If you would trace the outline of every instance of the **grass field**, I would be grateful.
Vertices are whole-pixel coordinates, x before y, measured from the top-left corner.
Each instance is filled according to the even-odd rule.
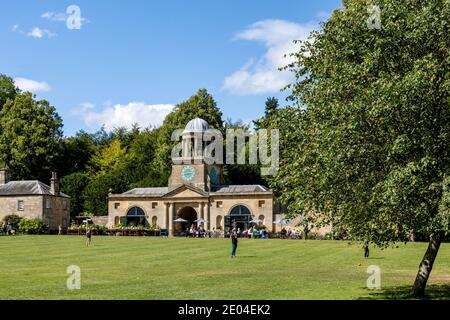
[[[237,259],[229,258],[230,244],[229,239],[190,239],[178,238],[172,239],[133,237],[94,237],[92,247],[85,247],[83,236],[1,236],[0,241],[0,299],[373,299],[404,298],[414,280],[418,265],[426,249],[426,243],[410,243],[397,249],[382,250],[371,248],[371,257],[367,260],[363,259],[361,245],[340,241],[260,240],[240,239]],[[450,299],[450,244],[443,243],[429,281],[428,298]],[[381,290],[370,290],[366,288],[367,270],[368,265],[377,265],[382,269]],[[70,265],[78,265],[81,269],[81,290],[67,290],[66,283],[68,276],[65,269]]]

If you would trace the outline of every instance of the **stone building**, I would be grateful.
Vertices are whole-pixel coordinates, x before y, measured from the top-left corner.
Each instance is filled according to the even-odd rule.
[[[5,216],[14,214],[24,218],[42,218],[47,224],[49,230],[58,230],[60,225],[64,228],[68,226],[70,217],[70,197],[64,193],[60,192],[59,183],[56,173],[52,174],[51,182],[49,186],[39,181],[9,181],[9,173],[7,169],[0,169],[0,222]]]
[[[149,188],[137,188],[121,194],[110,194],[108,198],[109,227],[120,224],[149,225],[155,225],[163,229],[168,229],[170,236],[195,224],[195,220],[202,218],[208,220],[203,224],[207,230],[217,229],[224,230],[230,229],[233,225],[242,229],[250,226],[250,221],[257,218],[267,227],[268,231],[272,231],[273,213],[273,191],[261,185],[223,185],[223,166],[219,164],[208,164],[203,155],[206,144],[202,139],[198,139],[198,133],[202,134],[209,130],[207,121],[197,118],[188,123],[182,134],[182,149],[181,158],[173,159],[172,170],[167,187]],[[188,221],[184,223],[174,222],[178,217]],[[200,144],[201,148],[197,148]]]

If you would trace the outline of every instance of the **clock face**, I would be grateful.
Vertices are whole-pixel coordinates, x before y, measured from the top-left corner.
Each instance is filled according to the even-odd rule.
[[[190,181],[194,178],[195,174],[195,169],[191,166],[184,166],[181,172],[182,178],[186,181]]]
[[[215,168],[213,168],[215,167],[211,168],[210,173],[210,177],[211,181],[213,184],[217,184],[217,173]]]

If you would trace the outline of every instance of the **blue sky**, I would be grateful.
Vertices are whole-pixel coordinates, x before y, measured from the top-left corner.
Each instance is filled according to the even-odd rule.
[[[204,86],[214,96],[226,119],[249,121],[263,115],[265,99],[269,96],[275,96],[283,100],[285,95],[278,90],[291,79],[291,75],[277,71],[277,65],[284,64],[283,53],[293,49],[291,42],[294,38],[303,38],[336,8],[342,6],[339,0],[306,1],[302,0],[193,1],[105,1],[18,0],[0,3],[0,36],[3,45],[0,51],[0,71],[14,78],[19,86],[36,94],[38,98],[48,99],[57,109],[64,121],[64,134],[71,135],[81,129],[92,132],[105,125],[107,129],[120,125],[128,126],[137,121],[141,126],[158,125],[174,105],[186,99]],[[66,24],[68,16],[66,8],[76,4],[81,10],[81,29],[69,29]]]

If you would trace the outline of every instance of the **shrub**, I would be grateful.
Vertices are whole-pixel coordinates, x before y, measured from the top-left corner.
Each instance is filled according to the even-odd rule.
[[[47,229],[45,223],[42,219],[38,218],[23,218],[25,219],[21,219],[18,225],[20,231],[24,233],[31,234],[41,234],[45,233]]]
[[[15,214],[11,215],[8,215],[3,218],[3,225],[5,226],[9,223],[12,227],[13,230],[17,230],[19,226],[19,222],[23,219],[17,215],[13,215]]]

